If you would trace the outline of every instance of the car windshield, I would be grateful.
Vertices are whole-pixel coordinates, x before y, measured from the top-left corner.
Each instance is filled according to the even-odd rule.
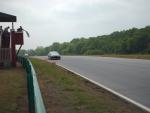
[[[55,51],[50,52],[51,55],[59,55],[59,53]]]

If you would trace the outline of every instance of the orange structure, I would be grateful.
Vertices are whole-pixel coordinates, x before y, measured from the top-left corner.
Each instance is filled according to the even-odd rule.
[[[3,13],[0,12],[0,22],[12,22],[12,30],[11,28],[9,33],[8,31],[9,27],[5,28],[5,30],[1,29],[3,28],[1,26],[0,39],[0,67],[4,67],[9,64],[10,65],[12,66],[16,66],[17,56],[18,52],[19,54],[20,49],[24,43],[23,38],[23,33],[22,29],[15,31],[14,27],[13,22],[16,22],[17,18],[16,20],[16,16],[10,15]],[[16,50],[16,45],[20,45],[20,47],[17,53]]]

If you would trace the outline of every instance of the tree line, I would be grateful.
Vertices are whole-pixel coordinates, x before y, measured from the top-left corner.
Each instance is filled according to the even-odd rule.
[[[112,33],[108,35],[104,35],[95,37],[83,38],[85,37],[80,38],[76,38],[70,41],[71,42],[66,42],[62,43],[56,42],[51,45],[47,47],[38,46],[35,50],[23,50],[19,53],[22,54],[27,53],[30,55],[47,55],[49,51],[57,51],[61,54],[66,55],[93,55],[112,54],[149,54],[150,52],[150,26],[145,26],[147,27],[139,29],[137,28],[133,28],[128,30],[118,31]]]

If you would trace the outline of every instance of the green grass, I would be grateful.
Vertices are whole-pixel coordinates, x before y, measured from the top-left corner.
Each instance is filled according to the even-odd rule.
[[[150,60],[150,54],[130,54],[132,55],[128,54],[130,55],[118,54],[111,54],[109,55],[101,55],[99,56],[106,57],[113,57],[126,58],[137,59],[141,59]]]
[[[27,110],[27,103],[26,84],[26,76],[25,72],[22,67],[16,67],[18,68],[4,69],[0,69],[0,113],[25,113]]]
[[[63,69],[58,67],[54,64],[51,64],[45,61],[40,60],[36,59],[31,59],[32,62],[37,73],[38,78],[46,107],[47,111],[47,113],[143,113],[139,109],[132,105],[120,99],[106,91],[99,87],[76,75],[73,74]]]

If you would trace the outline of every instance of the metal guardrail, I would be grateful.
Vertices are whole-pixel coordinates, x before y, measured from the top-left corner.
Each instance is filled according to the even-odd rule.
[[[35,71],[30,60],[24,57],[19,56],[18,59],[18,60],[23,66],[26,70],[27,74],[27,81],[28,93],[29,109],[29,113],[46,113],[46,111],[43,101],[41,93],[38,82]]]

